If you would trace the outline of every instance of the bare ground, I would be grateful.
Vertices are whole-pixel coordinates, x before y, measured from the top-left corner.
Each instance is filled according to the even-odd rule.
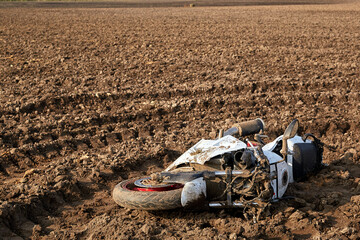
[[[199,239],[273,238],[298,239],[315,238],[358,239],[360,228],[360,160],[359,156],[360,86],[360,8],[358,4],[171,8],[142,8],[92,9],[72,8],[71,3],[68,8],[0,8],[0,239],[7,239],[164,239]],[[165,212],[147,212],[125,209],[116,205],[111,198],[111,189],[121,180],[161,170],[199,139],[215,137],[218,129],[230,127],[234,123],[259,117],[263,118],[267,124],[267,132],[271,139],[282,133],[289,122],[296,117],[302,123],[301,132],[312,132],[326,143],[337,147],[335,152],[325,151],[324,160],[329,166],[305,182],[294,184],[286,194],[295,198],[272,204],[269,214],[259,221],[247,220],[240,211],[185,212],[181,210]]]

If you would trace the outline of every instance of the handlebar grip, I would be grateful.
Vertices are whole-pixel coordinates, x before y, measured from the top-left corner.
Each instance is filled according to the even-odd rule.
[[[265,129],[265,124],[263,120],[259,118],[257,118],[257,119],[244,122],[237,124],[233,127],[224,132],[224,136],[228,135],[232,135],[233,136],[238,134],[241,137],[243,137],[254,134],[259,133],[260,131]]]

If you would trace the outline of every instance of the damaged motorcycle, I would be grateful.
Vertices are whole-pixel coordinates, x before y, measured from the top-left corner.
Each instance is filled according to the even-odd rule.
[[[162,172],[155,173],[147,177],[126,180],[116,185],[113,191],[113,198],[118,205],[130,209],[153,210],[166,210],[184,207],[189,209],[218,208],[247,208],[251,206],[263,208],[272,202],[280,199],[284,196],[289,184],[295,181],[299,181],[320,170],[322,166],[323,143],[312,134],[306,134],[302,136],[297,135],[299,121],[295,119],[289,124],[284,133],[268,144],[263,143],[265,125],[262,119],[256,119],[240,123],[224,132],[220,130],[218,139],[212,140],[201,140],[184,153]],[[248,140],[252,135],[254,140]]]

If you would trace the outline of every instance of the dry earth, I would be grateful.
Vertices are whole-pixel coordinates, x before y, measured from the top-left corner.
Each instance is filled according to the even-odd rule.
[[[291,239],[359,239],[360,229],[360,123],[360,4],[351,4],[172,8],[122,8],[110,9],[66,8],[0,8],[0,239],[194,239],[280,238]],[[337,147],[335,152],[325,151],[323,161],[329,165],[317,175],[305,182],[294,184],[286,195],[296,197],[272,204],[269,215],[256,223],[245,219],[240,210],[231,211],[187,212],[180,210],[164,212],[146,212],[121,208],[114,203],[111,197],[111,189],[121,180],[161,170],[193,144],[202,138],[214,138],[218,129],[230,127],[232,123],[262,117],[267,124],[267,132],[271,139],[282,133],[289,122],[296,117],[302,123],[301,132],[312,132],[326,143]]]

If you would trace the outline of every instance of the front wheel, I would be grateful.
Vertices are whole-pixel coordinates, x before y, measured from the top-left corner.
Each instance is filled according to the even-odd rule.
[[[148,178],[143,178],[139,179],[134,179],[126,180],[116,185],[113,191],[113,198],[117,204],[123,207],[131,209],[152,210],[166,210],[173,209],[181,207],[181,194],[183,186],[182,184],[175,183],[167,184],[155,185],[157,186],[144,184]]]

